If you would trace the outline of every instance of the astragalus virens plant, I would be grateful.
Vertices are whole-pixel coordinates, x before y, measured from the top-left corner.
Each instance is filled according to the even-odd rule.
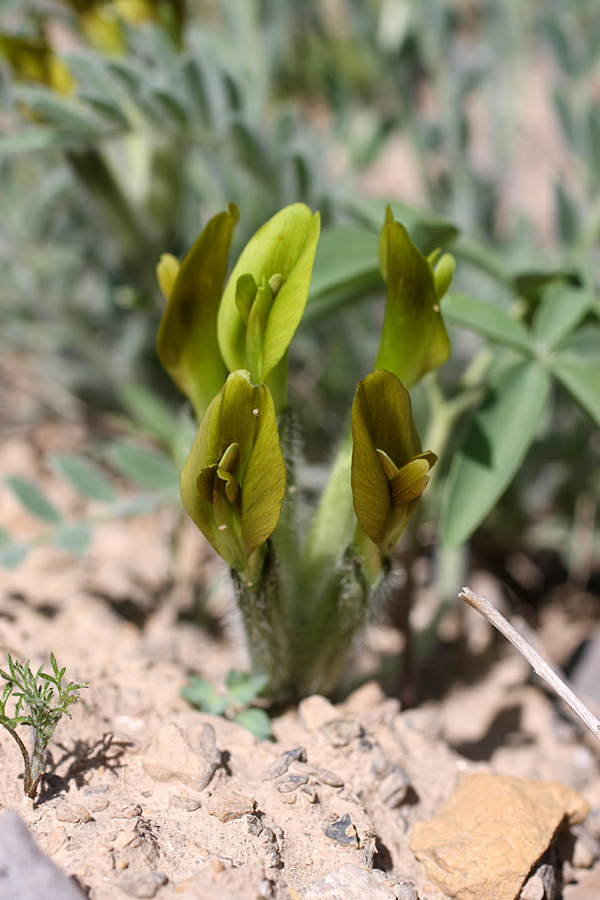
[[[315,510],[305,511],[306,499],[296,485],[299,454],[293,415],[287,400],[287,351],[306,307],[320,227],[319,216],[300,203],[282,209],[258,231],[245,247],[226,282],[229,248],[238,213],[233,205],[210,221],[181,264],[169,254],[161,258],[157,274],[167,301],[158,336],[158,353],[164,367],[192,403],[200,426],[181,475],[181,494],[186,511],[229,567],[255,673],[268,677],[266,692],[272,696],[294,696],[333,690],[345,670],[353,641],[387,587],[394,551],[417,506],[437,457],[431,450],[423,451],[412,417],[409,389],[449,356],[450,346],[438,304],[451,282],[455,261],[447,254],[424,257],[388,210],[378,246],[382,273],[387,286],[386,311],[374,370],[358,383],[347,434],[343,434],[327,485]]]

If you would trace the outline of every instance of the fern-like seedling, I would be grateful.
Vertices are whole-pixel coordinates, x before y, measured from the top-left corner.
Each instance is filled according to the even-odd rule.
[[[39,783],[44,773],[47,747],[63,714],[71,718],[68,708],[79,700],[79,691],[88,684],[70,682],[64,687],[63,682],[66,668],[59,669],[54,654],[49,653],[53,674],[44,673],[42,664],[35,673],[31,671],[29,661],[23,664],[13,660],[9,653],[7,657],[8,672],[0,669],[0,675],[5,682],[0,701],[0,722],[12,736],[18,745],[23,758],[24,770],[24,794],[31,798],[35,798]],[[32,728],[32,747],[30,752],[16,730],[21,724]],[[6,705],[11,696],[14,702],[13,716],[6,715]]]

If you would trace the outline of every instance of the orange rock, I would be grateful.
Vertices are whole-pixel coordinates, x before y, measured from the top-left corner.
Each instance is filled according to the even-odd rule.
[[[415,824],[409,844],[416,857],[423,861],[430,881],[455,900],[515,900],[533,867],[547,849],[558,830],[583,820],[589,812],[589,805],[577,792],[561,784],[484,773],[467,776],[450,796],[441,810],[432,820]]]

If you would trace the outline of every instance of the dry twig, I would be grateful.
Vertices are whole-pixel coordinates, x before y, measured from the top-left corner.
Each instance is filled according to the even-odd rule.
[[[466,587],[459,593],[459,597],[481,614],[508,639],[527,660],[539,676],[543,678],[552,689],[571,709],[583,722],[599,741],[600,739],[600,722],[584,703],[573,693],[554,671],[493,605],[490,601]]]

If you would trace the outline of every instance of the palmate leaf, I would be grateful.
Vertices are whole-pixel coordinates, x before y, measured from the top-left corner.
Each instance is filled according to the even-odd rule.
[[[474,415],[463,445],[454,455],[443,500],[441,523],[441,541],[444,546],[455,547],[465,542],[487,515],[513,479],[535,437],[542,416],[546,408],[550,386],[550,378],[546,369],[535,361],[520,360],[507,367],[490,387],[481,406]]]
[[[50,454],[49,461],[79,494],[87,498],[107,503],[112,502],[116,497],[115,489],[109,479],[96,464],[86,457],[76,454]]]
[[[38,486],[26,479],[16,476],[6,476],[5,483],[24,508],[37,518],[43,521],[56,524],[61,521],[61,516],[59,512],[56,508],[48,499]]]
[[[594,366],[586,362],[577,362],[567,358],[556,357],[550,365],[553,373],[562,385],[577,402],[598,427],[600,427],[600,364]]]
[[[235,716],[234,721],[249,731],[260,740],[267,740],[273,736],[270,718],[265,710],[253,707],[248,709],[243,710]]]
[[[109,449],[107,455],[110,462],[119,473],[140,486],[156,490],[176,491],[179,479],[178,472],[171,460],[165,456],[136,444],[123,441],[115,441]]]
[[[587,290],[581,290],[559,283],[546,290],[535,312],[533,320],[533,331],[535,335],[547,349],[553,349],[575,329],[587,314],[595,300],[592,292]]]
[[[461,294],[450,294],[444,301],[444,317],[450,323],[473,331],[494,342],[522,351],[533,353],[533,345],[527,329],[524,324],[502,309],[467,295]]]

